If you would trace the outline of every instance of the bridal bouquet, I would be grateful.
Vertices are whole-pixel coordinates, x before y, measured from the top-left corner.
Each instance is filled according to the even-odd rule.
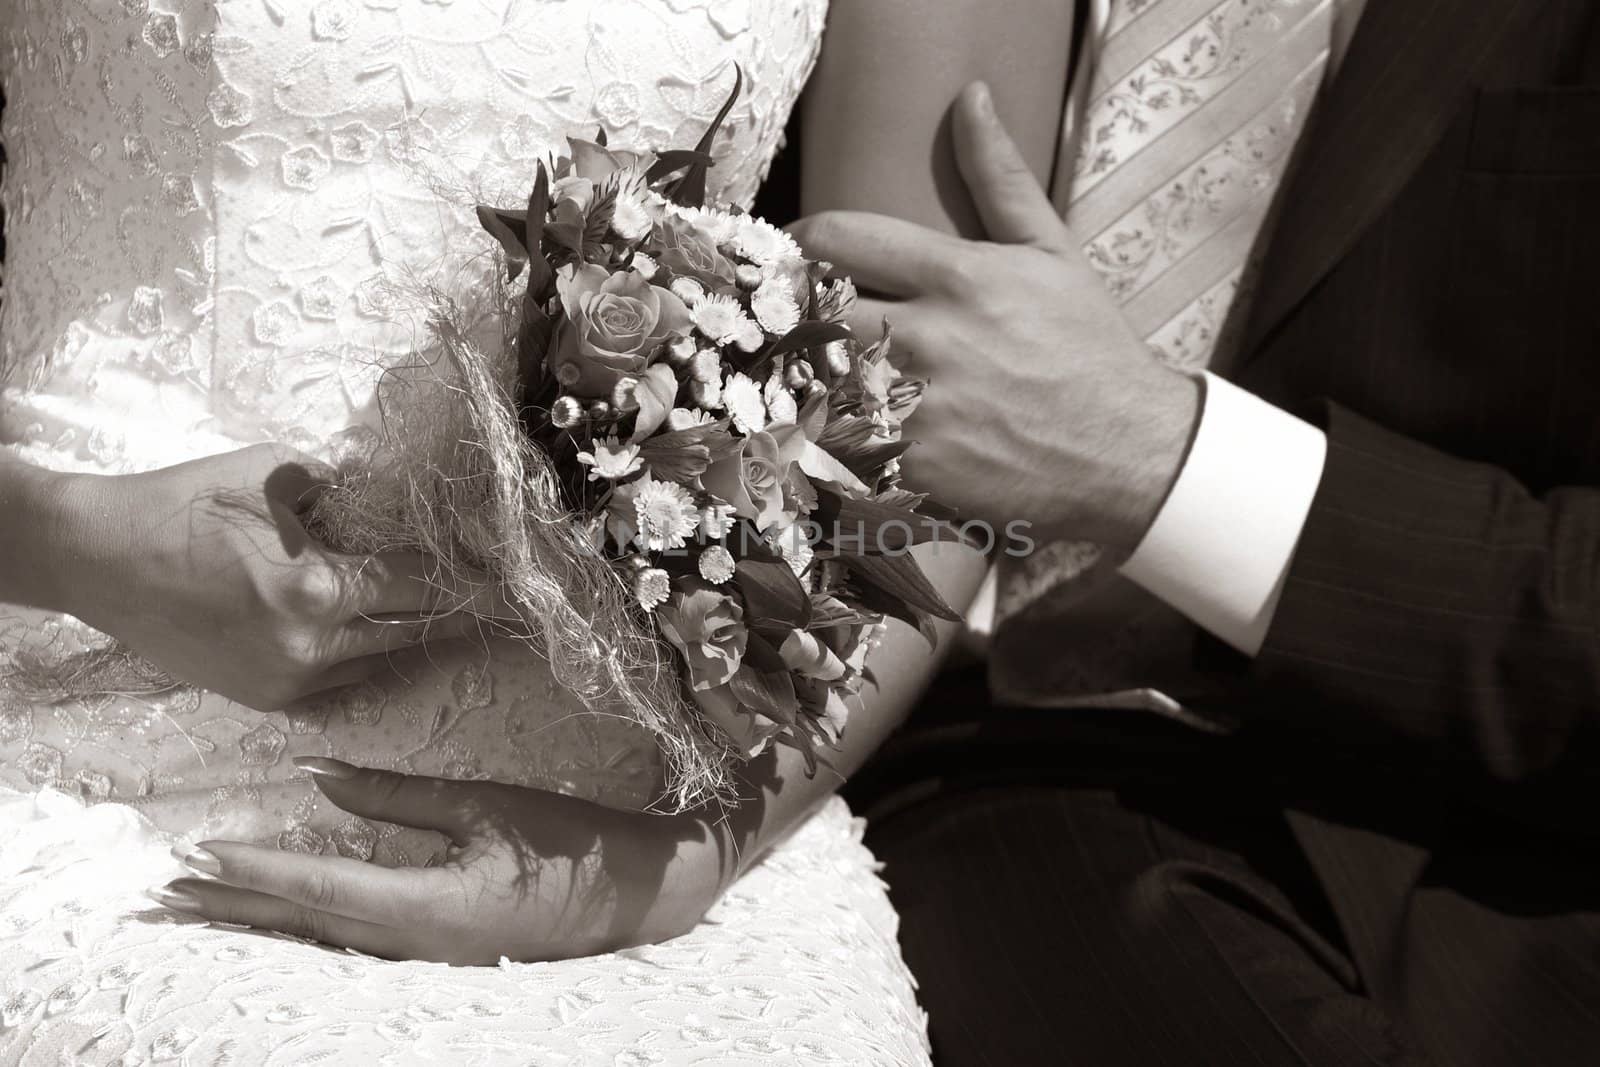
[[[697,148],[656,154],[613,150],[604,141],[569,140],[570,154],[540,165],[525,211],[479,207],[479,219],[503,249],[508,279],[523,284],[515,343],[522,429],[547,457],[587,539],[611,564],[655,630],[673,649],[698,712],[748,758],[775,741],[802,749],[813,766],[820,750],[837,743],[867,672],[863,661],[886,616],[900,618],[930,633],[931,618],[956,619],[907,550],[921,541],[960,537],[949,525],[917,512],[924,498],[897,486],[898,457],[908,448],[899,426],[918,404],[925,383],[899,374],[888,360],[889,338],[863,345],[843,323],[856,296],[849,280],[828,278],[829,265],[807,260],[786,233],[757,217],[703,202],[711,139],[735,97],[731,97]]]

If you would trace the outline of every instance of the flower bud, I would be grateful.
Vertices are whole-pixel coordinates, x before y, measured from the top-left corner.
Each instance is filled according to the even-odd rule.
[[[609,401],[602,399],[591,401],[588,411],[589,417],[598,422],[608,422],[615,418],[616,414],[614,407]]]
[[[638,384],[638,379],[631,376],[625,376],[616,383],[613,389],[611,401],[617,412],[626,413],[635,410],[638,406],[638,401],[636,395]]]
[[[843,375],[849,372],[851,364],[849,353],[844,342],[840,341],[831,341],[825,347],[825,354],[830,372],[836,376]]]
[[[808,400],[814,398],[826,395],[828,391],[826,386],[821,381],[813,380],[806,388],[805,395]]]
[[[750,264],[740,264],[736,270],[736,281],[741,288],[747,290],[753,290],[759,287],[764,279],[759,268]]]
[[[576,385],[581,377],[581,369],[576,363],[564,362],[559,365],[556,371],[557,383],[564,387],[571,387]]]
[[[557,398],[552,405],[551,412],[551,423],[561,429],[567,429],[576,425],[584,419],[586,413],[583,404],[575,398],[569,395],[562,395]]]
[[[815,379],[815,374],[810,364],[801,358],[789,362],[785,368],[784,376],[785,384],[792,389],[803,389],[812,383]]]

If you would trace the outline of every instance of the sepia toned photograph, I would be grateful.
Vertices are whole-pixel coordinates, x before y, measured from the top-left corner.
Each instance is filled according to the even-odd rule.
[[[0,1067],[696,1067],[1593,1067],[1600,1064],[1600,10],[1597,0],[0,0]]]

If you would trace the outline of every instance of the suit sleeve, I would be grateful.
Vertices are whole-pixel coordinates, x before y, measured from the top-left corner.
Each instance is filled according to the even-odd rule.
[[[1600,789],[1600,488],[1559,488],[1537,497],[1502,469],[1452,458],[1330,404],[1325,418],[1328,446],[1324,470],[1263,646],[1253,661],[1213,648],[1242,684],[1224,686],[1222,698],[1246,719],[1246,729],[1261,723],[1346,748],[1353,754],[1408,763],[1410,770],[1475,785],[1474,796],[1491,796],[1545,820],[1587,818]]]

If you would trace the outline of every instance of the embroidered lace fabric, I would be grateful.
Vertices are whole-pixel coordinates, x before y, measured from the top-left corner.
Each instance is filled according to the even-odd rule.
[[[330,459],[373,433],[377,376],[407,353],[414,326],[393,293],[420,278],[470,285],[489,262],[470,205],[525,196],[533,159],[603,124],[614,144],[692,144],[743,67],[747,88],[714,148],[713,195],[749,204],[820,43],[822,0],[13,0],[0,6],[0,74],[5,80],[7,259],[0,319],[0,446],[44,467],[111,473],[143,470],[272,439]],[[433,836],[352,818],[325,804],[289,761],[302,753],[449,777],[488,777],[637,806],[654,798],[661,772],[650,738],[624,723],[583,714],[538,660],[515,646],[458,644],[397,661],[395,673],[314,706],[261,715],[208,694],[36,704],[0,695],[0,1062],[317,1062],[388,1062],[428,1054],[445,1063],[926,1062],[922,1020],[894,939],[895,918],[846,807],[835,800],[738,884],[699,930],[670,944],[588,961],[467,971],[370,960],[284,939],[186,922],[148,906],[138,892],[178,873],[165,851],[174,841],[226,836],[395,864],[428,862],[440,847]],[[0,654],[60,655],[104,640],[73,619],[0,606]]]

